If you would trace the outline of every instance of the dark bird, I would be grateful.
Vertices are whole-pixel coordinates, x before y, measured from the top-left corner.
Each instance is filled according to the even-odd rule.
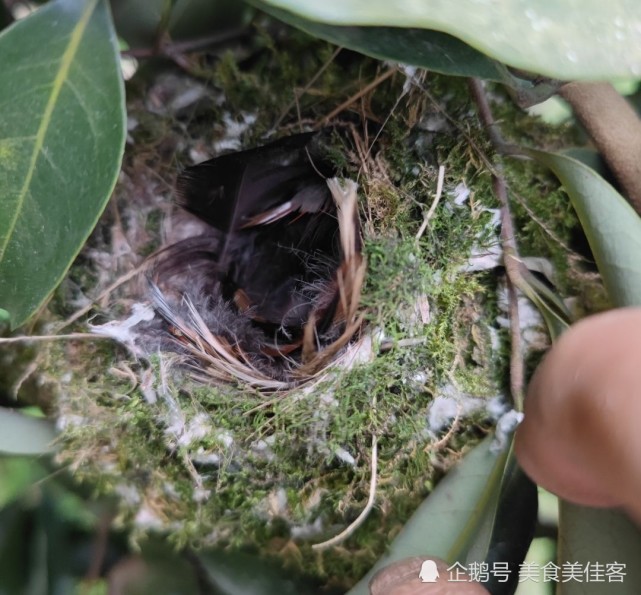
[[[356,310],[364,273],[356,201],[356,184],[327,180],[336,173],[326,157],[321,133],[307,133],[284,138],[261,147],[224,155],[186,169],[178,179],[178,204],[208,225],[205,232],[162,249],[155,258],[151,275],[153,301],[177,344],[195,358],[206,373],[222,379],[250,377],[268,388],[318,370],[348,341],[360,324]]]

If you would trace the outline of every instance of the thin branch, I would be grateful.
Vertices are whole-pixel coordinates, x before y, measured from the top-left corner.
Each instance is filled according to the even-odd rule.
[[[402,339],[398,340],[388,339],[383,340],[379,348],[379,353],[385,353],[391,351],[392,349],[399,348],[413,347],[425,344],[427,340],[426,337],[418,337],[414,338],[410,338]]]
[[[27,380],[38,368],[38,364],[37,360],[33,360],[26,366],[25,370],[21,373],[17,379],[9,389],[9,393],[12,398],[17,401],[19,392],[23,385]]]
[[[301,97],[306,94],[309,90],[316,82],[333,62],[342,50],[342,47],[337,47],[330,57],[319,69],[303,88],[294,90],[294,98],[283,110],[271,128],[272,130],[276,130],[289,112],[293,107],[298,106],[298,102]]]
[[[510,209],[506,182],[504,177],[502,163],[494,164],[492,175],[494,192],[501,206],[501,240],[503,248],[503,257],[506,270],[510,327],[511,352],[510,357],[510,390],[515,408],[521,412],[523,406],[524,380],[525,376],[522,352],[522,341],[519,316],[518,299],[516,288],[523,280],[520,270],[521,263],[518,252],[513,221]],[[480,119],[487,129],[491,140],[498,150],[506,146],[504,142],[493,116],[482,82],[478,79],[470,79],[470,90],[477,105]]]
[[[463,407],[458,403],[455,417],[445,435],[437,441],[433,443],[426,445],[423,452],[427,453],[433,451],[437,451],[444,447],[448,443],[450,439],[456,432],[460,426],[460,421]]]
[[[368,499],[364,508],[357,518],[340,533],[327,541],[312,545],[312,549],[317,550],[323,550],[343,542],[351,536],[364,522],[373,508],[374,507],[377,484],[378,465],[377,438],[375,431],[373,431],[372,436],[371,469],[370,485]],[[376,396],[373,395],[371,411],[373,416],[376,412],[377,408],[377,401]]]
[[[242,36],[247,30],[247,26],[228,30],[192,40],[177,42],[169,42],[161,44],[160,47],[140,48],[135,48],[121,51],[121,56],[137,58],[137,59],[157,57],[159,56],[173,59],[177,56],[186,53],[205,49],[209,47],[225,43]]]
[[[540,228],[549,238],[563,249],[568,255],[568,257],[578,261],[593,263],[593,261],[581,255],[574,250],[555,233],[531,208],[523,197],[512,189],[511,188],[510,197],[524,209],[530,219],[536,223]]]
[[[416,235],[415,240],[418,242],[424,233],[430,220],[434,213],[439,203],[443,190],[445,169],[443,165],[440,165],[438,171],[437,187],[435,197],[429,209],[425,215],[422,223]]]
[[[493,181],[494,192],[501,204],[501,240],[503,247],[506,275],[509,319],[510,323],[510,389],[515,407],[518,411],[522,411],[525,381],[524,364],[523,360],[518,297],[516,287],[522,280],[520,269],[521,263],[518,253],[505,181],[502,177],[494,176]]]
[[[317,550],[324,550],[343,542],[347,539],[362,525],[373,508],[375,501],[377,482],[377,437],[373,434],[372,439],[371,472],[370,486],[368,500],[365,507],[356,519],[344,530],[340,533],[332,538],[324,542],[312,545],[312,549]]]
[[[62,340],[74,340],[97,339],[106,339],[113,340],[113,337],[90,333],[69,333],[71,334],[49,335],[21,336],[5,338],[0,338],[0,345],[6,344],[19,343],[44,342]]]
[[[85,306],[77,311],[66,320],[63,323],[57,330],[60,330],[68,326],[89,312],[93,308],[95,304],[107,297],[116,289],[138,275],[149,266],[149,262],[146,259],[143,263],[120,277],[99,294],[95,299]]]
[[[326,124],[343,111],[359,99],[381,84],[392,76],[397,72],[396,68],[391,68],[385,72],[342,103],[323,119],[323,123]]]

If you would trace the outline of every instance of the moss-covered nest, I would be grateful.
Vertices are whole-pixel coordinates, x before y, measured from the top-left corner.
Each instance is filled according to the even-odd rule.
[[[246,547],[285,557],[288,562],[320,577],[342,577],[347,583],[367,570],[446,470],[486,433],[502,410],[510,407],[506,385],[508,352],[498,209],[491,184],[492,151],[476,115],[465,81],[388,65],[270,25],[246,44],[217,56],[194,55],[189,72],[150,63],[128,90],[129,134],[123,171],[115,194],[96,231],[49,306],[47,325],[108,334],[118,331],[122,342],[101,339],[53,342],[35,354],[38,371],[21,383],[22,394],[47,395],[61,430],[59,461],[100,494],[118,495],[121,520],[138,539],[151,530],[166,533],[178,544]],[[276,137],[330,125],[340,131],[331,154],[343,177],[357,182],[367,274],[360,303],[366,326],[325,372],[289,390],[265,392],[243,384],[196,381],[174,351],[145,352],[137,346],[137,320],[150,298],[143,271],[145,258],[189,225],[173,203],[175,178],[181,169],[225,151],[256,146]],[[514,205],[525,254],[550,256],[562,273],[559,282],[566,294],[579,292],[565,249],[573,242],[574,215],[551,179],[525,162],[507,163],[507,177],[518,203]],[[495,98],[505,126],[515,138],[527,136],[529,120],[499,94]],[[325,550],[311,547],[342,532],[366,507],[371,495],[375,502],[363,524],[339,544]],[[540,320],[524,317],[535,352],[546,347]],[[538,123],[538,142],[554,143],[563,130],[548,130]],[[370,494],[373,467],[378,478],[374,494]]]

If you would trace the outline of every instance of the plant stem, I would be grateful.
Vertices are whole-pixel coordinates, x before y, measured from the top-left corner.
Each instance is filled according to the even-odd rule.
[[[511,346],[510,361],[510,390],[515,408],[521,412],[523,408],[524,382],[525,378],[519,315],[517,287],[522,280],[520,269],[521,265],[516,240],[513,221],[510,209],[506,184],[501,163],[496,163],[493,168],[492,175],[494,192],[501,206],[501,240],[503,248],[503,258],[506,271],[510,328],[510,342]],[[470,90],[477,105],[480,119],[487,129],[491,140],[496,149],[500,152],[506,145],[494,119],[482,82],[478,79],[470,79]]]
[[[560,94],[572,107],[577,117],[584,126],[621,186],[628,200],[637,213],[641,215],[641,121],[630,104],[608,83],[573,82],[563,86],[560,90]]]

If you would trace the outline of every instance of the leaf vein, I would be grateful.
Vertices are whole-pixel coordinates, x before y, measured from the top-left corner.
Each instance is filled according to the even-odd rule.
[[[84,7],[81,15],[69,39],[69,43],[61,59],[59,68],[53,80],[52,90],[39,125],[26,176],[18,197],[17,206],[8,227],[8,232],[0,248],[0,261],[3,256],[16,228],[36,169],[38,158],[51,122],[52,116],[65,81],[68,76],[73,60],[77,53],[90,19],[97,5],[99,0],[89,0]]]

